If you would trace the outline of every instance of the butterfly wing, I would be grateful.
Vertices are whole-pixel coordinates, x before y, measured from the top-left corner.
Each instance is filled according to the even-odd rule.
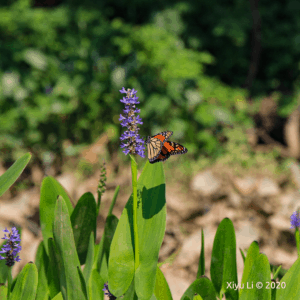
[[[180,144],[174,142],[168,141],[166,142],[165,142],[163,147],[165,147],[170,155],[184,154],[188,152],[187,148]]]
[[[147,143],[148,157],[148,158],[151,164],[152,163],[159,157],[161,151],[164,144],[173,133],[172,131],[165,131],[151,137],[149,135],[146,143]]]
[[[156,158],[153,160],[149,162],[152,163],[156,163],[154,162],[164,161],[168,159],[171,155],[182,154],[186,153],[189,151],[185,147],[177,143],[169,141],[165,141],[163,145],[160,152]]]

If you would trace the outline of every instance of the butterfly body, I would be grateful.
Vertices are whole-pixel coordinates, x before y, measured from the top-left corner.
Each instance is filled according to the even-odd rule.
[[[177,143],[170,141],[168,141],[169,137],[174,133],[171,131],[165,131],[151,137],[149,135],[146,142],[147,146],[148,154],[148,158],[150,163],[154,163],[167,160],[171,155],[182,154],[187,153],[188,150],[183,146]]]

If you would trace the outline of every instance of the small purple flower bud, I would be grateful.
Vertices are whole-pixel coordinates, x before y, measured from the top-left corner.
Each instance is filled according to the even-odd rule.
[[[133,154],[137,154],[144,158],[145,156],[144,151],[145,149],[144,144],[145,144],[144,140],[140,137],[138,133],[139,129],[136,124],[143,124],[142,120],[140,116],[136,116],[135,113],[140,113],[140,109],[136,109],[135,105],[141,103],[137,99],[139,98],[134,95],[138,92],[137,91],[129,89],[126,91],[124,87],[119,91],[122,93],[126,93],[126,97],[123,97],[120,101],[125,104],[125,108],[123,111],[124,115],[120,114],[119,120],[122,127],[127,127],[127,130],[121,135],[120,140],[128,140],[127,143],[121,143],[120,147],[123,148],[123,152],[126,156],[129,153]]]
[[[109,299],[112,300],[118,299],[113,295],[111,294],[108,288],[108,284],[106,282],[104,285],[104,289],[102,290],[106,293],[103,293],[108,296],[109,296]]]
[[[5,233],[2,239],[6,239],[8,240],[1,250],[0,253],[4,253],[6,257],[4,257],[0,255],[0,260],[6,260],[6,265],[10,267],[12,267],[13,266],[15,262],[19,262],[21,260],[19,256],[16,255],[21,251],[22,247],[18,244],[16,242],[21,240],[17,230],[16,227],[12,227],[12,232],[11,234],[7,228],[6,227],[3,231],[9,234],[8,235],[7,237]]]
[[[297,213],[297,211],[293,213],[290,218],[291,218],[291,225],[292,227],[290,228],[296,228],[296,227],[300,228],[300,212],[298,211]]]

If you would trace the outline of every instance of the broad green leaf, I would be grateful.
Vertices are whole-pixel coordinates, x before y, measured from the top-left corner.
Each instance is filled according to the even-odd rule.
[[[99,250],[97,260],[97,269],[98,271],[104,279],[108,279],[108,275],[107,268],[104,268],[104,266],[107,266],[109,257],[111,243],[116,229],[119,221],[117,217],[113,215],[109,215],[106,219],[106,220],[104,228],[104,232],[100,242]],[[101,264],[104,258],[105,256],[105,264]],[[102,273],[105,272],[105,274]]]
[[[288,271],[283,277],[280,282],[279,288],[277,289],[276,296],[276,300],[295,299],[300,299],[300,284],[299,286],[300,278],[300,256],[296,261],[291,267]]]
[[[102,278],[99,274],[95,268],[91,273],[91,275],[88,282],[88,290],[89,300],[103,300],[104,298],[104,292],[103,290],[105,281]]]
[[[238,282],[237,276],[236,255],[236,242],[234,228],[232,223],[230,219],[226,218],[225,217],[219,225],[215,236],[212,253],[210,274],[211,272],[211,278],[215,288],[218,294],[225,292],[226,299],[238,300],[238,290],[228,288],[227,290],[228,282]]]
[[[50,300],[64,300],[64,299],[61,292],[58,294],[53,298]]]
[[[77,266],[77,270],[80,280],[81,285],[80,287],[83,292],[85,296],[85,299],[88,299],[87,288],[85,279],[82,271],[80,266]]]
[[[46,253],[43,242],[42,241],[39,245],[36,255],[36,257],[35,261],[38,271],[38,283],[36,300],[43,300],[48,299],[49,295],[49,292],[47,278],[47,272],[49,263],[49,259]]]
[[[0,299],[7,299],[7,288],[4,284],[2,285],[1,283],[0,288]]]
[[[112,293],[116,296],[120,296],[126,292],[130,285],[134,277],[134,257],[131,232],[129,218],[131,218],[128,213],[128,205],[126,205],[119,220],[111,245],[110,250],[109,264],[108,275],[109,288]]]
[[[134,280],[133,280],[130,286],[126,292],[123,296],[117,298],[117,299],[128,300],[138,300],[137,296],[134,289]]]
[[[96,203],[93,194],[88,192],[81,196],[77,203],[71,216],[71,222],[73,230],[75,243],[80,262],[81,265],[85,264],[89,240],[91,232],[94,232],[94,237],[96,234],[96,222],[97,218],[96,211]]]
[[[67,193],[57,180],[51,177],[47,177],[43,180],[41,188],[40,205],[40,218],[42,234],[44,239],[45,248],[48,255],[48,242],[47,244],[48,239],[53,237],[53,229],[54,211],[57,199],[60,194],[63,198],[67,206],[69,215],[71,215],[73,210],[72,203],[71,205],[70,199]]]
[[[242,300],[249,300],[258,299],[267,300],[271,300],[271,292],[270,285],[268,289],[268,287],[271,283],[271,276],[270,265],[267,258],[265,254],[260,254],[257,242],[253,242],[250,247],[246,256],[245,265],[240,288],[239,299]],[[233,283],[230,289],[234,289]]]
[[[38,273],[36,265],[32,263],[27,263],[20,273],[17,278],[17,281],[14,288],[12,294],[11,292],[10,300],[35,300],[38,282]]]
[[[195,294],[197,294],[201,296],[203,300],[212,300],[217,299],[217,294],[214,287],[212,283],[206,276],[203,276],[198,279],[197,279],[190,285],[181,298],[181,300],[192,300]]]
[[[100,268],[100,276],[106,281],[108,281],[108,260],[106,252],[104,252],[103,255]]]
[[[165,181],[162,163],[154,164],[147,162],[137,184],[139,198],[141,202],[138,206],[138,221],[139,250],[140,252],[140,264],[137,269],[135,275],[135,287],[136,293],[139,299],[149,299],[154,291],[156,279],[156,274],[159,252],[164,237],[166,222],[166,208],[165,185]],[[132,206],[130,206],[130,215],[132,215]]]
[[[28,163],[31,157],[31,153],[26,153],[26,154],[17,160],[5,173],[0,176],[0,196],[2,196],[13,184],[18,178]]]
[[[156,278],[156,280],[154,294],[155,295],[157,299],[164,300],[173,300],[170,289],[162,271],[157,267]]]
[[[140,257],[140,264],[137,268],[135,275],[135,289],[139,299],[150,299],[153,294],[155,286],[156,270],[159,250],[161,246],[165,229],[166,216],[165,195],[165,183],[162,164],[151,164],[147,162],[138,180],[137,186],[138,192],[138,207],[137,216]],[[130,285],[134,277],[134,260],[133,237],[133,223],[132,194],[122,213],[112,241],[109,260],[109,287],[112,293],[116,296],[120,296],[126,292]]]
[[[62,266],[61,259],[56,248],[55,243],[53,238],[49,238],[48,242],[49,256],[49,261],[47,273],[48,282],[48,286],[51,299],[57,295],[60,291],[60,278],[61,270]]]
[[[93,232],[91,232],[89,241],[88,250],[87,254],[86,261],[83,272],[85,280],[85,282],[88,282],[93,268],[94,258],[95,248],[94,241],[94,237]]]
[[[67,299],[77,300],[82,300],[87,299],[86,294],[86,289],[82,274],[78,274],[81,272],[79,259],[77,253],[68,209],[66,204],[63,198],[59,195],[55,209],[54,217],[53,230],[53,235],[57,252],[59,256],[59,262],[61,265],[60,274],[60,288],[64,298]]]

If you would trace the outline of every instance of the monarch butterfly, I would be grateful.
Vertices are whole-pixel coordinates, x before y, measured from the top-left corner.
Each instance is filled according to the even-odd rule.
[[[149,135],[146,142],[147,146],[148,154],[148,158],[150,163],[155,163],[160,161],[164,161],[170,157],[170,155],[181,154],[187,153],[188,151],[185,147],[179,144],[174,142],[168,141],[169,137],[174,133],[171,131],[165,131],[151,137]]]

